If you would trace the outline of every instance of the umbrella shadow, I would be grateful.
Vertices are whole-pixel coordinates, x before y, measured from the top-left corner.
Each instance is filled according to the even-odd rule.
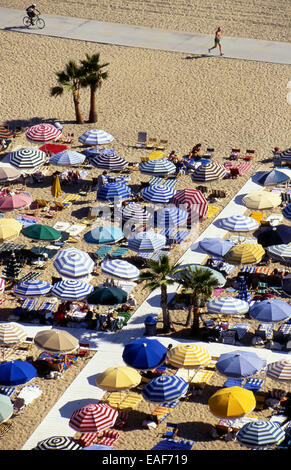
[[[236,204],[244,206],[242,205],[244,205],[242,201],[243,199],[247,194],[247,193],[243,194],[240,194],[236,196],[235,195],[234,201]]]
[[[71,401],[68,402],[59,409],[60,415],[65,418],[69,418],[70,419],[73,413],[77,410],[81,408],[90,404],[96,404],[100,402],[100,400],[91,398],[92,399],[88,398],[88,399],[75,400]]]
[[[54,124],[57,120],[57,118],[49,118],[37,117],[33,117],[30,119],[22,119],[6,120],[3,125],[8,126],[12,129],[16,127],[21,127],[24,129],[28,128],[35,125],[45,123]]]
[[[210,433],[214,426],[209,423],[198,421],[192,421],[190,422],[184,422],[178,423],[178,431],[177,438],[192,440],[196,442],[212,441],[213,439]]]

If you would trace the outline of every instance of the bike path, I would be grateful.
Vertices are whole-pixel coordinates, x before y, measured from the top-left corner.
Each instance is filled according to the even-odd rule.
[[[210,56],[220,58],[218,48],[208,55],[208,48],[213,45],[213,35],[206,35],[155,29],[137,26],[114,23],[105,23],[94,20],[81,18],[43,14],[46,25],[44,29],[40,30],[33,27],[27,29],[22,22],[25,11],[13,9],[0,8],[0,30],[14,31],[47,36],[122,46],[159,50],[184,53],[206,57]],[[232,37],[223,37],[222,43],[224,58],[238,59],[289,65],[291,64],[291,43]]]

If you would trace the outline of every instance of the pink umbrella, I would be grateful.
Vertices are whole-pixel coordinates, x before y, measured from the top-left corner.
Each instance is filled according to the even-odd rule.
[[[47,142],[51,141],[56,140],[61,136],[62,132],[53,125],[52,124],[44,123],[45,124],[40,124],[30,127],[27,131],[26,136],[28,140],[30,140],[40,142]]]
[[[30,194],[26,192],[22,192],[24,193],[12,194],[8,195],[1,198],[0,201],[0,211],[9,211],[17,209],[22,208],[31,204],[32,202],[32,198]]]
[[[99,432],[113,426],[114,425],[118,415],[118,411],[105,403],[99,403],[97,404],[90,404],[79,409],[74,412],[69,422],[69,425],[78,432]]]

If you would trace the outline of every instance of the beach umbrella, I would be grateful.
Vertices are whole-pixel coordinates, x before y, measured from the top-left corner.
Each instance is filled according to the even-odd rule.
[[[0,394],[0,423],[7,421],[12,415],[13,413],[13,403],[12,403],[10,398],[7,396],[3,394]]]
[[[272,378],[276,380],[289,381],[291,380],[291,360],[285,359],[284,359],[271,363],[267,365],[267,375]]]
[[[114,426],[116,420],[118,416],[118,411],[105,403],[89,404],[75,411],[72,415],[70,419],[69,424],[72,428],[78,432],[92,432],[97,433]]]
[[[0,385],[13,386],[23,384],[28,382],[33,379],[37,375],[37,371],[33,365],[28,362],[19,360],[15,360],[13,361],[9,361],[0,363]]]
[[[278,299],[270,299],[270,298],[262,301],[256,302],[250,307],[249,314],[252,318],[258,321],[267,323],[270,322],[280,322],[290,318],[291,314],[291,307],[288,303]]]
[[[27,334],[23,327],[17,323],[13,322],[8,322],[10,323],[0,323],[0,343],[7,344],[15,344],[23,342],[26,338]]]
[[[285,436],[285,431],[280,427],[274,423],[264,420],[256,420],[250,422],[246,424],[240,429],[236,435],[237,440],[241,443],[253,447],[259,447],[276,445],[280,443],[284,440]]]
[[[113,286],[111,287],[97,287],[87,298],[87,303],[89,304],[110,305],[121,304],[127,301],[127,293],[120,288]]]
[[[285,262],[290,262],[291,258],[291,243],[284,245],[286,244],[272,245],[266,248],[271,257],[276,259],[276,258],[281,260]]]
[[[12,193],[8,195],[1,198],[0,199],[0,211],[10,211],[22,208],[29,206],[32,202],[32,198],[30,194],[31,193],[25,192],[21,193]]]
[[[10,164],[22,170],[38,168],[41,165],[43,165],[46,159],[46,154],[38,149],[32,148],[20,148],[20,149],[12,152],[8,154],[7,159],[9,159]]]
[[[80,250],[74,247],[70,247],[72,248],[65,249],[58,252],[54,260],[53,264],[58,273],[67,278],[81,278],[86,276],[92,272],[94,268],[95,264],[94,262],[88,253],[82,250]]]
[[[110,446],[99,444],[92,444],[92,445],[84,447],[83,447],[79,450],[86,451],[102,451],[106,450],[110,451],[115,450],[112,446]]]
[[[223,287],[226,283],[226,278],[218,271],[209,267],[204,265],[187,264],[185,265],[180,265],[176,267],[180,269],[183,271],[189,268],[193,270],[198,269],[210,271],[212,275],[216,280],[217,284],[217,287]],[[180,274],[180,272],[178,272],[172,277],[179,278]]]
[[[281,283],[282,288],[285,294],[288,294],[286,295],[291,296],[291,274],[288,274],[282,278]]]
[[[251,231],[257,229],[259,225],[257,221],[251,217],[246,216],[242,215],[236,215],[221,219],[220,220],[220,224],[223,229],[230,231],[236,231],[240,232]]]
[[[37,297],[43,295],[45,295],[49,293],[51,289],[51,284],[45,281],[44,281],[36,279],[32,280],[28,280],[24,281],[14,286],[14,294],[23,297],[27,298],[32,297]]]
[[[163,228],[175,227],[185,225],[187,221],[188,217],[188,212],[175,206],[170,207],[166,207],[157,211],[153,213],[152,221],[156,227]]]
[[[101,271],[106,274],[120,279],[135,280],[139,279],[139,269],[132,264],[126,261],[118,259],[111,260],[106,260],[101,263]]]
[[[45,351],[56,353],[66,354],[70,353],[74,351],[79,347],[79,343],[78,339],[66,331],[54,329],[48,330],[42,330],[37,333],[34,338],[34,342],[36,346]]]
[[[143,198],[147,201],[155,203],[160,203],[164,204],[169,202],[172,198],[175,195],[176,191],[175,189],[169,186],[160,184],[161,185],[150,185],[142,189],[141,194]]]
[[[96,244],[100,244],[115,243],[123,239],[125,235],[122,230],[118,227],[112,226],[100,226],[94,228],[90,231],[85,234],[84,238],[87,243]]]
[[[51,240],[58,240],[63,235],[58,231],[50,226],[39,224],[34,224],[29,226],[22,229],[22,234],[30,238],[38,240],[50,241]]]
[[[208,211],[208,203],[204,196],[200,190],[192,189],[184,189],[176,192],[171,201],[174,204],[178,207],[182,206],[183,208],[187,210],[190,218],[192,213],[199,215],[199,218],[206,218]]]
[[[86,157],[86,156],[81,153],[71,150],[65,150],[61,152],[54,154],[50,159],[50,163],[54,165],[63,166],[77,166],[85,161]]]
[[[16,238],[19,234],[22,228],[22,226],[17,220],[9,218],[1,218],[0,221],[0,241],[4,241],[9,240]]]
[[[260,231],[257,236],[258,241],[262,246],[267,247],[272,245],[287,244],[291,243],[291,227],[283,224],[273,227],[263,227]]]
[[[273,170],[266,172],[258,179],[258,183],[264,186],[273,186],[287,181],[291,178],[279,169],[273,169]]]
[[[235,314],[244,313],[248,312],[249,308],[249,304],[246,302],[237,298],[229,297],[222,297],[207,303],[207,308],[209,312],[214,313]]]
[[[242,200],[243,204],[248,208],[258,210],[271,209],[280,205],[281,203],[281,195],[273,192],[263,191],[258,191],[246,195]]]
[[[206,365],[211,361],[211,357],[209,353],[205,347],[199,345],[193,344],[181,344],[170,349],[167,354],[167,359],[170,364],[175,367],[180,368],[180,367],[193,369],[192,368],[201,366]]]
[[[162,248],[166,247],[166,237],[160,234],[158,234],[153,231],[146,231],[142,232],[139,232],[128,238],[128,247],[129,249],[137,252],[142,251],[142,252],[149,251],[155,251]]]
[[[105,150],[99,154],[95,156],[90,160],[90,164],[91,164],[96,167],[102,169],[111,170],[111,171],[115,170],[116,171],[124,169],[128,164],[128,163],[125,159],[120,156],[116,155],[115,153],[111,154],[110,154]]]
[[[141,376],[139,372],[135,369],[127,366],[118,366],[114,367],[110,367],[98,375],[95,380],[96,385],[100,388],[109,392],[125,390],[135,387],[141,382]]]
[[[84,133],[80,136],[78,140],[83,144],[86,145],[99,145],[109,143],[113,141],[114,137],[110,134],[103,130],[95,129],[93,130],[89,130]]]
[[[166,402],[170,402],[180,398],[187,392],[189,385],[183,378],[177,376],[171,375],[163,375],[153,379],[144,386],[142,390],[142,395],[144,399],[148,401],[161,403]]]
[[[265,253],[265,251],[261,245],[257,243],[243,243],[234,246],[225,256],[225,260],[229,263],[234,265],[258,263],[262,258]]]
[[[231,387],[221,388],[216,392],[209,398],[208,403],[210,410],[214,415],[220,418],[237,418],[241,417],[250,412],[255,408],[256,404],[256,400],[253,392],[242,387],[236,386]]]
[[[140,224],[144,225],[150,217],[150,213],[147,211],[146,207],[142,207],[142,206],[133,202],[121,207],[119,214],[124,222],[128,221],[129,220],[134,224]]]
[[[205,252],[217,257],[221,257],[225,256],[234,245],[231,241],[218,238],[207,238],[208,237],[205,238],[199,242],[199,247]]]
[[[263,368],[266,366],[266,362],[261,359],[257,354],[247,351],[234,350],[228,353],[221,354],[216,364],[216,368],[220,374],[230,378],[245,378],[253,376]]]
[[[93,286],[84,282],[74,279],[68,279],[70,280],[65,280],[55,283],[52,288],[51,293],[58,298],[62,300],[80,300],[86,298],[94,290]]]
[[[10,165],[11,164],[6,164],[1,163],[0,170],[0,183],[2,184],[5,182],[9,181],[13,181],[17,179],[21,176],[21,172],[16,168],[15,167]]]
[[[226,175],[226,170],[223,165],[220,165],[216,163],[212,162],[205,164],[198,167],[197,167],[192,175],[192,180],[195,182],[206,182],[221,179]]]
[[[170,175],[176,173],[176,166],[166,158],[161,158],[157,159],[153,159],[145,161],[139,164],[139,169],[141,173],[149,174],[153,174],[157,176],[165,176]]]
[[[76,442],[71,436],[54,436],[47,438],[37,443],[36,447],[30,450],[59,450],[63,451],[68,450],[81,450],[83,449],[81,445]]]
[[[6,284],[5,285],[5,280],[0,278],[0,293],[4,292]]]
[[[283,161],[284,160],[289,160],[291,157],[291,148],[289,148],[285,150],[279,154]]]
[[[116,199],[121,200],[125,200],[130,198],[131,196],[131,190],[126,184],[118,182],[114,182],[112,183],[108,183],[102,186],[97,192],[97,199],[104,202],[111,201],[113,202]]]
[[[149,370],[154,369],[160,365],[165,361],[167,353],[167,348],[157,340],[153,339],[139,338],[125,345],[122,355],[123,361],[130,367],[132,367],[138,370]]]
[[[47,123],[42,123],[44,124],[39,124],[32,126],[27,130],[26,134],[26,138],[29,140],[39,142],[47,142],[51,141],[58,140],[62,134],[61,130],[56,128],[54,125]]]
[[[283,208],[282,213],[284,217],[290,220],[291,218],[291,203],[288,204]]]
[[[60,180],[58,175],[55,175],[54,178],[51,190],[52,196],[55,198],[60,197],[62,193],[61,189]]]
[[[13,137],[14,133],[14,132],[7,127],[4,126],[0,126],[0,139],[11,139]]]

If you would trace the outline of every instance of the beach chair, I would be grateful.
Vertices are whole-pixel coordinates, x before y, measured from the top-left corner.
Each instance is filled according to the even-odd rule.
[[[174,439],[176,436],[178,432],[178,424],[174,423],[168,422],[166,424],[166,428],[165,432],[164,437]]]
[[[128,421],[129,416],[128,412],[121,410],[120,410],[118,414],[118,416],[115,422],[114,427],[116,429],[123,429],[126,425]]]
[[[73,440],[77,443],[82,447],[87,447],[93,444],[98,438],[98,433],[92,432],[88,432],[86,433],[77,433],[73,436]]]
[[[79,342],[78,356],[84,357],[90,354],[90,343],[85,343]]]
[[[0,439],[4,437],[8,432],[10,430],[14,427],[15,423],[14,424],[13,420],[7,420],[7,421],[0,423]]]
[[[151,149],[156,148],[156,147],[158,144],[157,138],[149,138],[146,143],[146,147],[147,149]]]
[[[159,450],[166,451],[171,450],[188,451],[192,449],[194,445],[194,441],[183,439],[178,439],[180,440],[174,439],[164,439],[161,441],[152,448],[152,450]]]
[[[162,139],[160,139],[159,142],[156,147],[156,150],[160,150],[161,151],[165,150],[165,148],[166,148],[168,144],[168,140]]]
[[[232,160],[238,160],[240,152],[241,152],[241,149],[239,148],[232,148],[229,159]]]
[[[122,258],[123,257],[128,253],[129,249],[125,247],[118,247],[117,249],[110,253],[110,257],[114,258],[114,259],[118,258]]]
[[[119,409],[122,410],[131,410],[136,409],[136,408],[142,399],[142,396],[138,393],[133,392],[129,392],[121,402],[119,406]]]
[[[138,136],[137,141],[135,146],[138,148],[146,148],[147,138],[147,133],[145,132],[138,132]]]
[[[171,407],[163,406],[159,406],[153,411],[152,416],[154,416],[156,419],[158,424],[162,423],[172,412],[173,411]]]
[[[228,378],[223,385],[223,387],[227,387],[225,388],[236,386],[240,386],[241,388],[243,381],[243,379],[232,379]]]
[[[114,247],[109,245],[105,246],[105,245],[98,248],[98,250],[94,253],[94,257],[96,257],[98,259],[102,260],[110,253],[113,248]]]
[[[114,443],[119,439],[120,435],[118,431],[116,430],[110,429],[108,429],[104,431],[103,430],[102,437],[97,437],[95,443],[101,445],[113,446]]]
[[[264,379],[253,378],[249,378],[243,386],[243,388],[256,392],[260,390],[264,382]]]
[[[190,384],[194,389],[203,390],[205,387],[210,381],[214,373],[214,371],[200,369],[189,382]]]
[[[246,151],[246,155],[242,158],[244,158],[244,160],[248,161],[253,159],[254,158],[255,150],[251,149],[247,149]]]

